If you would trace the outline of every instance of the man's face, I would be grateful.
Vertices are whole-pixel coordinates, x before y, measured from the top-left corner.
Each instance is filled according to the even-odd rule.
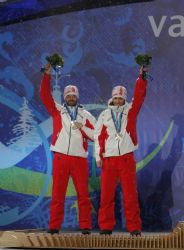
[[[114,106],[121,106],[125,104],[125,100],[123,98],[119,97],[114,97],[112,101],[113,101]]]
[[[77,96],[75,95],[67,95],[65,99],[68,106],[76,106],[77,102]]]

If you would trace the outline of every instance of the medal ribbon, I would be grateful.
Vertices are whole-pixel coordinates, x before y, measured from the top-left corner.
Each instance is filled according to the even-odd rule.
[[[75,121],[77,117],[78,111],[78,105],[77,105],[74,107],[74,111],[72,112],[67,104],[65,103],[64,105],[71,119],[71,121]]]
[[[113,111],[112,110],[111,108],[111,114],[114,125],[117,133],[119,134],[121,130],[121,124],[123,112],[120,113],[119,118],[116,119]]]

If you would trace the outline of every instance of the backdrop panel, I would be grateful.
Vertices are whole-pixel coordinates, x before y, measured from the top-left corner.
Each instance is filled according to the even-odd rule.
[[[112,87],[121,83],[125,85],[128,91],[128,102],[132,99],[133,91],[139,68],[133,58],[140,53],[150,53],[153,57],[153,65],[150,73],[153,79],[149,79],[147,96],[139,117],[138,125],[139,143],[139,148],[136,153],[138,186],[143,224],[143,230],[151,231],[168,230],[180,220],[184,220],[184,203],[183,199],[184,183],[184,163],[183,159],[184,129],[184,116],[183,112],[184,102],[183,72],[182,68],[184,55],[183,45],[184,33],[184,17],[182,13],[184,6],[182,1],[163,0],[141,4],[124,5],[76,12],[34,20],[1,28],[0,33],[0,156],[0,229],[35,228],[47,228],[51,190],[51,167],[52,155],[49,149],[51,130],[51,119],[41,103],[39,96],[39,87],[41,78],[40,67],[46,63],[45,56],[57,52],[64,56],[65,62],[58,88],[53,81],[53,94],[56,101],[61,103],[63,87],[74,82],[79,87],[81,103],[96,116],[104,109],[111,94]],[[93,143],[89,144],[90,194],[93,205],[93,218],[94,228],[98,228],[97,221],[99,202],[99,178],[100,170],[96,169],[93,153]],[[75,190],[71,181],[67,193],[63,229],[78,229],[78,213]],[[121,207],[122,199],[118,185],[116,196],[116,229],[125,228],[125,221],[121,213]]]

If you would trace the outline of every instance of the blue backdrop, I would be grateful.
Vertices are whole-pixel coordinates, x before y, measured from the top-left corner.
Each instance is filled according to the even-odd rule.
[[[124,5],[76,12],[30,21],[1,28],[0,33],[0,156],[0,229],[47,228],[49,213],[49,206],[51,190],[51,165],[52,155],[49,149],[50,139],[52,131],[50,118],[39,99],[39,87],[41,78],[40,67],[46,63],[45,57],[56,52],[64,56],[65,63],[58,86],[53,82],[53,95],[57,101],[61,102],[63,87],[69,84],[75,84],[79,87],[80,95],[80,102],[97,117],[104,108],[111,94],[112,87],[121,83],[126,86],[128,93],[128,102],[132,99],[133,91],[139,68],[135,63],[134,58],[138,53],[150,53],[153,57],[153,63],[151,73],[153,80],[149,80],[147,96],[139,117],[138,124],[139,148],[136,152],[138,187],[143,225],[143,230],[152,231],[163,231],[170,230],[179,221],[184,220],[184,203],[183,199],[184,183],[184,160],[183,156],[184,146],[184,116],[183,111],[184,101],[183,72],[182,68],[184,55],[183,45],[184,33],[184,17],[181,10],[184,9],[184,2],[177,0],[164,0],[142,4]],[[90,194],[93,205],[93,220],[94,228],[98,228],[97,221],[99,202],[99,177],[100,171],[96,168],[93,156],[93,143],[89,145]],[[78,213],[75,190],[71,181],[67,193],[63,229],[78,229]],[[119,185],[116,194],[116,229],[125,228],[125,222],[121,205],[122,200]]]

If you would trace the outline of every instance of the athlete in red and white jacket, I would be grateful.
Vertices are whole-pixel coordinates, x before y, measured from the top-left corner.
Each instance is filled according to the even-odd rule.
[[[145,98],[147,81],[142,79],[142,69],[141,67],[139,76],[136,82],[134,93],[134,97],[132,103],[126,102],[127,91],[125,87],[119,86],[114,87],[112,94],[112,98],[109,102],[108,108],[101,113],[95,127],[95,154],[97,165],[98,167],[102,167],[101,178],[101,194],[99,214],[98,220],[102,235],[103,234],[111,234],[115,224],[114,211],[114,200],[115,190],[119,177],[123,194],[124,211],[126,220],[126,226],[129,232],[133,235],[138,235],[141,231],[141,224],[140,213],[137,195],[136,184],[136,164],[133,153],[138,147],[136,128],[136,123],[138,114]]]
[[[65,105],[60,105],[55,102],[51,94],[51,88],[50,84],[51,76],[51,65],[48,64],[42,79],[40,93],[41,99],[45,107],[52,117],[53,123],[53,134],[50,149],[54,152],[53,165],[53,178],[52,195],[50,209],[50,220],[48,232],[52,234],[58,233],[64,217],[64,202],[69,178],[71,175],[78,196],[79,218],[79,224],[84,234],[89,233],[92,226],[91,219],[91,205],[88,190],[88,163],[87,159],[88,139],[93,141],[94,133],[94,125],[96,121],[95,118],[80,105],[78,105],[79,92],[76,86],[72,85],[66,86],[64,90]]]

